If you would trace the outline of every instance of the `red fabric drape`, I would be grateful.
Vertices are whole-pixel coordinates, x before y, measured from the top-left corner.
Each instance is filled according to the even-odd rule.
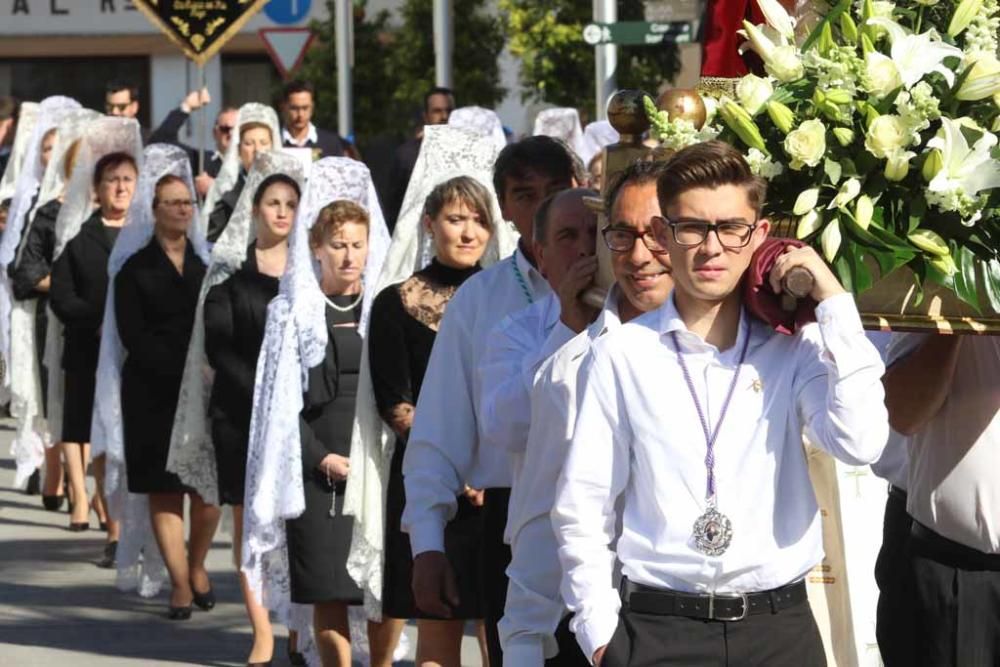
[[[756,3],[751,0],[709,0],[706,7],[701,76],[738,78],[752,71],[757,71],[758,67],[754,64],[748,67],[747,62],[738,52],[738,47],[743,40],[735,32],[742,28],[742,22],[745,18],[755,24],[763,23],[764,19]]]

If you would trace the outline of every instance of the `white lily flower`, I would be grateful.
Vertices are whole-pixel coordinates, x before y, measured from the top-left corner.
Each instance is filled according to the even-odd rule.
[[[929,183],[928,190],[934,193],[949,193],[956,192],[969,197],[976,197],[981,191],[1000,188],[1000,161],[991,158],[991,151],[998,142],[997,136],[986,131],[971,148],[965,136],[961,131],[962,119],[954,120],[943,116],[941,132],[927,143],[927,147],[939,149],[942,155],[943,167]]]
[[[763,15],[767,24],[773,28],[785,38],[790,41],[793,41],[795,37],[794,31],[796,23],[795,19],[791,17],[780,3],[776,0],[757,0],[757,4]]]
[[[764,63],[766,71],[772,76],[782,82],[788,83],[800,79],[804,74],[804,67],[798,47],[775,29],[767,25],[755,26],[747,21],[743,21],[743,30],[737,32],[748,40],[749,47],[760,56]]]
[[[949,85],[954,85],[955,73],[943,65],[943,61],[949,57],[963,58],[964,54],[960,48],[945,43],[939,39],[935,39],[930,31],[919,34],[911,34],[896,21],[886,18],[871,18],[866,23],[886,29],[891,42],[890,55],[899,72],[904,84],[908,87],[913,86],[929,73],[938,72],[945,78]]]
[[[843,208],[856,197],[857,197],[861,190],[861,182],[856,178],[851,178],[844,182],[841,186],[838,193],[833,200],[826,209]]]
[[[991,54],[985,54],[975,61],[968,76],[960,87],[956,94],[957,99],[965,101],[974,101],[1000,94],[1000,60]]]

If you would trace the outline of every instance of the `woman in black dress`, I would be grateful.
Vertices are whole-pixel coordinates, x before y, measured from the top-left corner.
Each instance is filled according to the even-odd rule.
[[[64,459],[73,491],[73,502],[70,530],[78,531],[87,530],[89,509],[84,477],[88,455],[101,327],[108,285],[107,263],[112,247],[123,223],[134,192],[138,171],[133,156],[122,151],[103,155],[96,163],[92,180],[99,207],[83,224],[75,237],[69,241],[55,262],[51,273],[50,306],[65,328],[62,364],[65,381],[61,435]],[[109,546],[117,541],[114,525],[109,522]]]
[[[310,232],[310,246],[321,270],[320,287],[327,302],[326,315],[328,343],[324,362],[310,370],[308,387],[300,420],[305,510],[301,516],[286,523],[292,603],[314,604],[314,632],[323,665],[350,665],[351,657],[348,605],[362,603],[362,592],[347,572],[346,564],[354,520],[342,512],[345,481],[349,472],[349,453],[363,341],[357,329],[362,309],[361,277],[367,260],[370,220],[366,210],[352,201],[338,200],[322,209]]]
[[[244,488],[249,435],[257,361],[264,334],[268,303],[278,294],[279,280],[285,269],[289,236],[300,195],[299,185],[293,178],[281,173],[266,177],[253,195],[253,217],[256,222],[256,241],[249,246],[245,262],[237,272],[209,290],[204,305],[206,356],[215,373],[209,404],[212,442],[215,448],[220,503],[232,505],[234,526],[233,541],[237,564],[241,562],[240,546],[242,541]],[[240,578],[244,599],[253,628],[254,642],[248,663],[267,663],[273,654],[273,637],[267,610],[254,597],[248,586],[246,578],[241,571]]]
[[[495,229],[489,191],[472,177],[456,177],[435,187],[425,202],[422,226],[433,237],[434,257],[430,264],[403,282],[384,289],[373,303],[369,335],[369,361],[377,409],[397,437],[390,468],[386,506],[386,523],[383,616],[402,625],[403,619],[418,618],[417,664],[428,661],[458,665],[465,619],[480,619],[478,568],[480,510],[472,497],[459,497],[457,514],[447,526],[445,535],[446,551],[455,571],[461,603],[454,611],[453,620],[434,619],[419,611],[414,602],[411,586],[412,556],[408,534],[401,531],[400,522],[405,500],[402,463],[418,397],[436,333],[448,303],[461,284],[480,269],[479,262]]]
[[[205,266],[186,237],[194,209],[192,194],[183,179],[173,174],[158,179],[152,204],[155,219],[153,237],[147,245],[127,260],[114,280],[114,303],[118,332],[126,355],[121,374],[121,411],[129,492],[149,494],[150,515],[155,536],[172,581],[169,619],[178,620],[190,619],[192,602],[204,609],[211,609],[215,602],[204,563],[220,516],[219,507],[205,504],[199,495],[185,488],[175,474],[166,471],[167,457],[184,364]],[[189,494],[191,505],[190,549],[186,553],[183,514],[185,493]]]

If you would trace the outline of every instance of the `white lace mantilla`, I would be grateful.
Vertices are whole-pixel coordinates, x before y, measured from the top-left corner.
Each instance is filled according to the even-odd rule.
[[[552,108],[541,111],[537,116],[534,124],[533,135],[543,135],[561,140],[575,152],[577,156],[582,157],[586,152],[586,147],[583,141],[583,134],[578,111],[573,108]]]
[[[218,480],[215,456],[207,414],[214,374],[208,362],[205,350],[204,302],[209,290],[234,274],[246,259],[247,248],[255,237],[253,214],[253,196],[263,180],[274,174],[283,173],[302,183],[303,175],[300,163],[294,158],[276,151],[271,151],[258,154],[247,176],[245,186],[227,225],[211,251],[211,258],[200,292],[178,401],[166,469],[178,475],[183,483],[193,488],[207,504],[218,505]]]
[[[371,377],[366,339],[363,347],[356,412],[350,452],[350,474],[347,481],[344,512],[355,518],[351,547],[348,559],[348,572],[365,593],[366,612],[372,620],[380,620],[384,555],[385,505],[389,469],[395,437],[377,411]],[[424,202],[435,186],[451,178],[462,175],[476,178],[491,194],[493,166],[500,149],[493,137],[448,126],[427,126],[419,155],[404,198],[387,259],[374,293],[402,281],[428,264],[433,256],[433,246],[421,223]],[[518,237],[512,225],[504,220],[493,196],[494,218],[499,223],[481,263],[488,265],[514,252]]]
[[[476,106],[458,108],[450,114],[447,125],[468,131],[474,134],[491,138],[498,150],[502,150],[507,144],[507,140],[500,117],[492,110]]]

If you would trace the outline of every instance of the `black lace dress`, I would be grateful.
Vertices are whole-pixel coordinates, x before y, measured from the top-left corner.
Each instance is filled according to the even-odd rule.
[[[463,282],[478,271],[478,267],[461,271],[435,261],[400,284],[385,288],[374,301],[370,318],[369,359],[377,408],[385,421],[389,423],[404,418],[416,404],[438,328],[448,302]],[[411,589],[412,557],[409,536],[401,530],[401,518],[405,502],[402,466],[406,445],[406,437],[397,437],[389,475],[386,511],[385,563],[383,587],[383,614],[393,618],[432,618],[416,609]],[[453,619],[481,619],[479,572],[480,511],[464,497],[459,497],[457,514],[445,529],[445,550],[456,576],[461,604],[454,612]]]
[[[363,600],[362,593],[345,569],[352,536],[353,518],[342,514],[346,482],[331,483],[318,467],[325,456],[331,453],[349,457],[362,349],[362,341],[357,329],[362,307],[359,302],[355,308],[346,312],[327,307],[326,316],[329,338],[324,362],[309,371],[309,385],[300,419],[305,509],[300,517],[286,522],[286,529],[292,602],[303,604],[341,602],[360,604]],[[330,301],[343,309],[358,300],[357,296],[329,296]]]

